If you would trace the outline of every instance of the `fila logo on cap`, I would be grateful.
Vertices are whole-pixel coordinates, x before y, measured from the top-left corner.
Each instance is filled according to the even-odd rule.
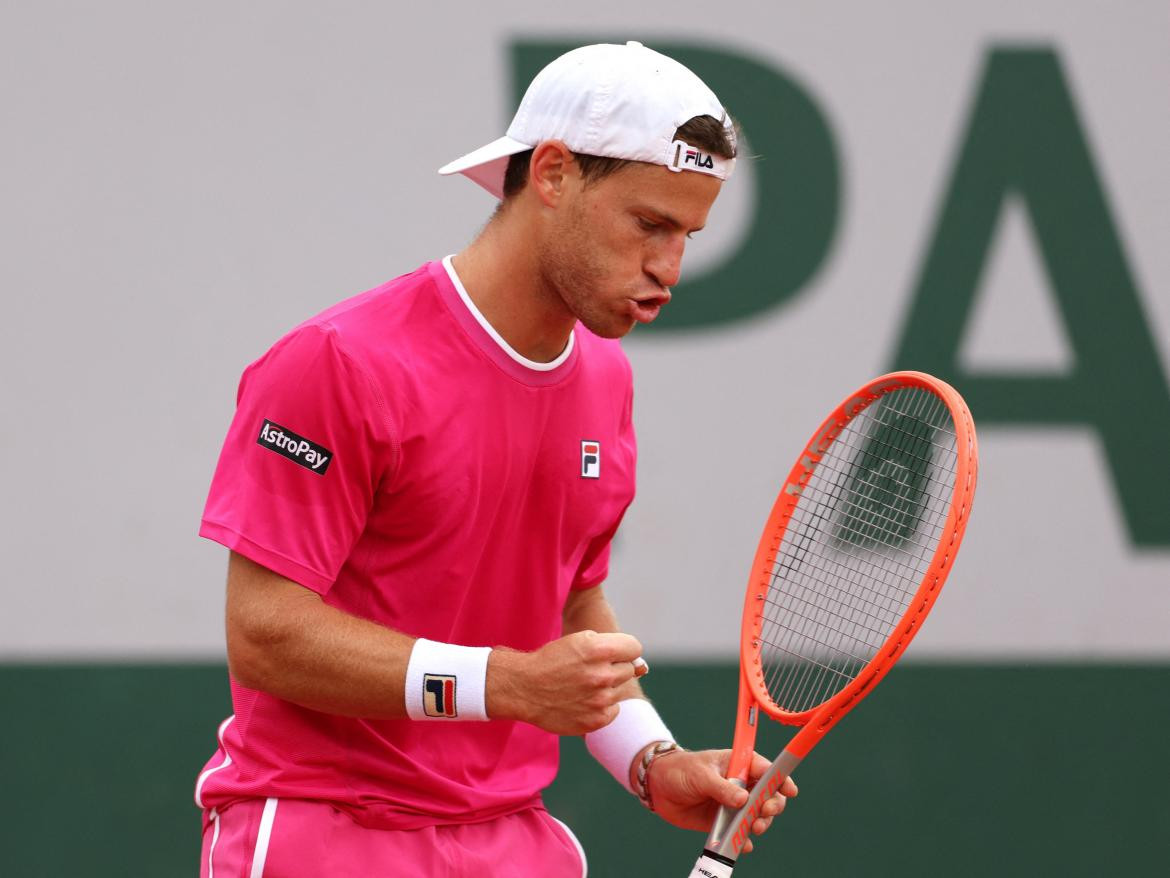
[[[696,149],[687,149],[683,164],[693,164],[696,168],[709,169],[713,169],[714,165],[713,158],[709,155],[705,155]]]
[[[724,179],[730,174],[730,167],[734,164],[734,160],[720,158],[705,152],[681,140],[675,140],[669,146],[665,163],[668,169],[674,172],[680,172],[684,170],[697,171]]]
[[[429,717],[444,717],[453,718],[457,716],[456,703],[456,676],[448,675],[425,674],[423,678],[423,698],[425,715]]]
[[[597,479],[600,475],[600,443],[595,440],[581,440],[581,477]]]

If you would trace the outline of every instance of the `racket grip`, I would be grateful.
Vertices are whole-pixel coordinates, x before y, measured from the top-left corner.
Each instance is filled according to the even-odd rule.
[[[704,854],[700,856],[688,878],[731,878],[734,864],[728,862],[723,858],[716,859],[705,850]]]

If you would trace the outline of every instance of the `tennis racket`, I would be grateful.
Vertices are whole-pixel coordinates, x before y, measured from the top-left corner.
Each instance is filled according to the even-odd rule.
[[[766,524],[751,568],[742,618],[739,691],[734,739],[727,777],[746,787],[760,715],[801,728],[753,788],[743,809],[721,808],[690,878],[728,878],[763,805],[825,734],[868,694],[897,661],[925,620],[952,566],[970,514],[977,475],[977,442],[973,421],[961,396],[946,383],[920,372],[896,372],[872,380],[845,399],[817,429],[784,482]]]

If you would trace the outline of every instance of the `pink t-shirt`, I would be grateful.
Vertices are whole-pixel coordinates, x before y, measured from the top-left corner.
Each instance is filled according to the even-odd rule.
[[[545,367],[522,360],[496,337],[443,263],[435,262],[335,306],[293,330],[246,370],[240,382],[238,405],[212,483],[199,533],[317,592],[327,604],[409,634],[451,643],[532,650],[560,636],[562,609],[570,590],[596,586],[607,574],[610,541],[634,493],[635,443],[631,420],[632,383],[629,365],[619,346],[578,326],[564,355]],[[235,714],[220,727],[220,747],[198,779],[196,801],[208,808],[259,795],[330,800],[365,825],[395,829],[483,820],[532,805],[556,774],[558,738],[520,721],[428,722],[353,719],[319,713],[231,681]]]

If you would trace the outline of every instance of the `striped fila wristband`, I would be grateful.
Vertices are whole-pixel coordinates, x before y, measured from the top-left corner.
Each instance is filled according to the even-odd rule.
[[[630,786],[630,772],[634,759],[650,744],[662,741],[673,742],[674,737],[650,702],[641,698],[629,698],[618,703],[619,715],[606,726],[585,735],[586,747],[593,756],[625,789],[642,797],[641,793]]]
[[[414,720],[445,720],[486,721],[485,688],[488,659],[491,647],[469,647],[437,642],[420,638],[414,642],[406,673],[405,699],[407,715]]]

